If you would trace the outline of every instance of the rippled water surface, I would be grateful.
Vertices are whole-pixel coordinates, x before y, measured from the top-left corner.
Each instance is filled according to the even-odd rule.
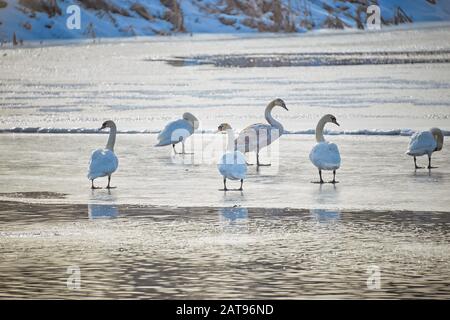
[[[22,205],[11,202],[1,202],[0,213],[0,270],[1,274],[0,297],[5,298],[296,298],[402,298],[423,297],[450,298],[449,213],[405,212],[353,212],[322,210],[281,210],[236,207],[212,208],[166,208],[107,205]],[[80,287],[74,291],[69,277],[68,268],[80,268]],[[381,275],[379,290],[368,287],[367,282],[372,270],[379,270]],[[111,196],[104,190],[104,200]]]

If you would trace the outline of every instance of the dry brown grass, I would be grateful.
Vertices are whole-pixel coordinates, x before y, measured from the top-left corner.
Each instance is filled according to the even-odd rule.
[[[331,29],[344,29],[344,27],[349,27],[349,26],[345,24],[342,20],[335,16],[328,16],[326,20],[323,23],[323,27]]]
[[[169,22],[173,25],[173,27],[172,31],[179,32],[185,32],[183,13],[179,4],[177,0],[160,0],[161,4],[163,4],[167,9],[163,16],[163,19]]]
[[[56,15],[60,15],[63,13],[62,12],[57,3],[56,0],[19,0],[18,2],[23,8],[27,9],[33,13],[37,12],[41,12],[45,13],[50,17],[52,17]]]
[[[135,12],[140,16],[145,19],[149,21],[152,21],[156,19],[149,13],[145,7],[137,3],[134,3],[130,8],[131,10]]]
[[[235,24],[237,20],[235,19],[231,19],[224,17],[220,16],[222,17],[219,17],[219,21],[223,24],[228,26],[233,25]]]
[[[118,7],[111,3],[105,0],[78,0],[86,9],[99,10],[107,12],[107,13],[116,14],[129,17],[130,16],[131,16],[128,11],[122,8]]]

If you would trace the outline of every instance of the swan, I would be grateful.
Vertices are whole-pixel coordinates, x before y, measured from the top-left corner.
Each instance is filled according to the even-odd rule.
[[[270,124],[265,124],[259,123],[250,125],[241,131],[236,140],[236,148],[244,153],[255,151],[256,153],[257,166],[270,166],[270,164],[261,164],[259,161],[259,151],[270,144],[281,136],[285,132],[282,124],[274,119],[271,114],[273,107],[279,106],[287,110],[288,110],[283,100],[278,98],[270,102],[265,109],[265,119]]]
[[[91,155],[90,163],[89,164],[88,179],[91,180],[91,189],[100,189],[94,186],[94,179],[101,177],[108,176],[108,184],[106,188],[111,189],[110,182],[112,173],[116,171],[118,167],[118,159],[114,152],[114,147],[116,136],[117,129],[115,123],[111,120],[109,120],[104,122],[99,130],[102,130],[109,127],[110,129],[109,137],[105,148],[101,148],[93,151]]]
[[[223,154],[219,161],[218,165],[218,169],[220,173],[223,177],[223,181],[224,187],[223,191],[227,191],[226,181],[227,179],[234,180],[240,180],[241,184],[240,185],[239,191],[243,191],[243,182],[246,176],[247,168],[246,160],[244,154],[237,150],[235,150],[235,141],[234,133],[231,126],[226,123],[224,123],[218,126],[218,132],[227,133],[228,135],[228,139],[227,152]]]
[[[324,139],[323,132],[326,123],[333,123],[339,126],[335,116],[328,114],[320,119],[317,125],[316,130],[316,139],[317,143],[310,152],[309,157],[312,163],[319,169],[319,173],[320,179],[319,183],[324,183],[322,176],[322,170],[333,170],[333,179],[331,183],[336,183],[335,176],[336,178],[336,170],[340,167],[341,161],[340,154],[337,145],[333,143],[328,142]]]
[[[416,169],[424,168],[418,166],[416,158],[417,156],[421,156],[427,154],[429,160],[428,169],[432,169],[431,162],[431,156],[433,152],[437,151],[441,151],[443,147],[444,137],[442,131],[438,128],[433,128],[427,131],[416,132],[411,138],[408,149],[406,152],[406,154],[414,157],[415,170]]]
[[[189,112],[183,113],[182,119],[181,119],[168,123],[165,127],[159,134],[157,138],[158,142],[155,147],[163,146],[172,145],[175,154],[179,154],[178,153],[175,148],[175,145],[180,142],[182,142],[182,150],[181,154],[186,154],[185,149],[185,140],[194,133],[194,132],[199,126],[199,122],[197,118]]]

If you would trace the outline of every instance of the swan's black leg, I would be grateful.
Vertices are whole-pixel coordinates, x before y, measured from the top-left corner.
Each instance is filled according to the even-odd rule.
[[[310,183],[320,184],[324,184],[324,182],[322,176],[322,171],[323,170],[319,169],[319,174],[320,180],[319,182],[313,181]]]
[[[242,191],[243,189],[243,179],[241,179],[241,184],[239,190]]]
[[[172,144],[173,148],[175,154],[178,154],[177,150],[176,152],[175,144]]]
[[[223,191],[227,191],[228,190],[226,186],[226,178],[224,178],[223,181],[224,186]]]
[[[428,158],[429,158],[429,162],[428,169],[431,169],[436,168],[438,167],[433,167],[431,164],[431,155],[429,155]]]
[[[336,170],[333,170],[333,179],[330,183],[334,184],[338,183],[336,180]]]
[[[249,163],[246,159],[246,164],[247,166],[251,166],[255,164]],[[237,149],[236,148],[236,150],[237,150]]]
[[[424,167],[420,167],[417,165],[417,161],[415,155],[414,158],[415,169],[421,169]]]
[[[261,164],[259,161],[259,149],[256,154],[257,162],[257,166],[271,166],[271,164]]]
[[[110,186],[111,176],[108,176],[108,184],[106,188],[108,189],[112,189],[117,187],[114,187]]]
[[[194,154],[192,153],[186,153],[185,150],[185,145],[183,140],[182,143],[182,153],[180,154]]]
[[[95,187],[94,184],[94,179],[92,179],[91,182],[91,189],[101,189],[101,187]]]

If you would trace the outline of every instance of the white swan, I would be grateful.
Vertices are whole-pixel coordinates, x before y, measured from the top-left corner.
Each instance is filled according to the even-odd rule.
[[[427,154],[429,161],[428,169],[432,169],[431,162],[431,156],[433,152],[437,151],[441,151],[443,147],[444,137],[442,131],[438,128],[433,128],[428,131],[416,132],[411,138],[408,149],[406,152],[406,154],[414,157],[415,170],[416,169],[424,168],[417,166],[417,162],[416,157],[421,156]]]
[[[162,146],[172,145],[176,155],[178,153],[175,148],[175,145],[180,142],[182,143],[182,154],[186,154],[185,151],[185,140],[194,133],[194,132],[199,126],[199,121],[195,116],[190,113],[186,112],[181,119],[168,123],[165,127],[159,134],[157,138],[158,140],[157,147]]]
[[[331,183],[336,183],[335,177],[336,175],[336,170],[340,167],[341,161],[340,153],[336,144],[328,142],[324,139],[323,132],[326,123],[333,123],[339,126],[339,125],[336,119],[333,115],[327,114],[320,119],[317,125],[316,130],[316,138],[317,144],[313,148],[310,153],[309,157],[312,163],[319,169],[319,173],[320,179],[319,183],[324,183],[322,176],[322,170],[333,170],[333,179]]]
[[[223,180],[224,186],[224,191],[227,191],[226,181],[227,179],[234,180],[240,180],[241,184],[238,190],[243,191],[243,181],[246,177],[247,167],[246,160],[244,154],[237,150],[235,150],[234,133],[230,125],[225,123],[218,126],[218,132],[226,132],[228,136],[227,152],[222,156],[218,164],[218,169],[220,173],[224,178]]]
[[[88,177],[91,181],[91,189],[98,189],[94,185],[94,179],[101,177],[108,176],[108,184],[106,188],[111,189],[110,182],[112,173],[114,173],[118,167],[118,159],[114,152],[114,146],[116,138],[116,134],[117,130],[114,121],[109,120],[104,122],[102,126],[99,130],[102,130],[108,127],[110,128],[109,138],[105,148],[101,148],[94,151],[92,153],[89,165]]]
[[[259,161],[259,151],[270,144],[281,136],[285,132],[282,124],[274,119],[271,114],[272,109],[276,106],[280,106],[286,110],[288,110],[283,100],[281,99],[275,99],[268,104],[265,110],[265,118],[269,124],[265,124],[259,123],[250,125],[240,132],[236,141],[236,149],[244,153],[255,151],[256,152],[257,166],[265,166],[271,164],[261,164]]]

